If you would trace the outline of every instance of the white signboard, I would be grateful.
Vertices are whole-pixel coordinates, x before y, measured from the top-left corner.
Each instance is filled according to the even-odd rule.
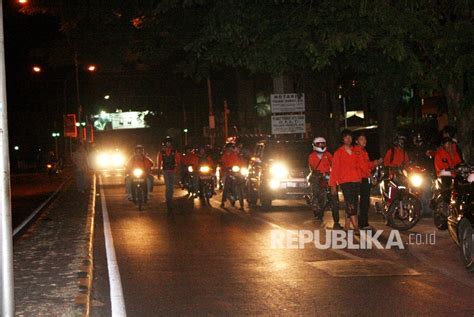
[[[271,103],[272,113],[280,113],[301,112],[305,112],[305,99],[304,94],[289,93],[291,94],[271,94]]]
[[[301,133],[305,133],[305,115],[275,115],[271,117],[272,121],[272,134],[288,134]]]
[[[148,128],[144,119],[149,112],[147,111],[140,112],[136,111],[131,111],[129,112],[122,112],[110,113],[102,112],[98,115],[94,115],[94,125],[95,129],[101,131],[105,130],[130,129]]]

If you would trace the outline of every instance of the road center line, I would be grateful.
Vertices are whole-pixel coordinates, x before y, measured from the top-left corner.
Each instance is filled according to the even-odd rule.
[[[107,206],[102,182],[102,178],[99,174],[99,180],[101,200],[101,206],[103,217],[104,231],[107,262],[109,277],[110,296],[111,304],[112,317],[125,317],[126,315],[125,305],[122,286],[119,269],[114,246],[113,238],[111,230]]]

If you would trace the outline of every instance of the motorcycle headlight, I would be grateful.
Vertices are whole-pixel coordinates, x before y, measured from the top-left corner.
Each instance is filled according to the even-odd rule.
[[[133,174],[136,178],[140,178],[143,174],[143,170],[138,168],[133,170]]]
[[[52,164],[48,164],[45,166],[49,169],[51,169],[52,168]]]
[[[289,173],[289,172],[286,166],[280,163],[275,163],[277,164],[272,165],[270,169],[270,172],[273,177],[279,179],[284,179],[288,177]]]
[[[232,168],[232,172],[236,173],[240,171],[241,168],[238,166],[233,166]]]
[[[112,162],[113,166],[118,167],[122,167],[125,163],[125,157],[120,153],[114,153],[112,157]]]
[[[410,180],[411,184],[415,187],[420,187],[423,183],[423,177],[421,175],[417,174],[414,174],[410,176]]]
[[[248,168],[244,167],[240,169],[240,171],[243,176],[247,177],[249,173],[249,172]]]
[[[188,166],[188,172],[192,173],[193,171],[193,167],[192,166]]]
[[[208,166],[201,166],[200,168],[200,172],[203,173],[209,173],[210,171],[210,167]]]
[[[106,167],[110,165],[110,156],[106,153],[102,153],[97,156],[96,161],[97,165],[102,168]]]

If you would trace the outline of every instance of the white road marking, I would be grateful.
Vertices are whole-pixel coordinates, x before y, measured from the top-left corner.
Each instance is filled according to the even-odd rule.
[[[102,178],[99,174],[99,183],[100,187],[101,203],[103,218],[105,242],[107,261],[109,276],[110,295],[112,316],[115,317],[125,317],[126,315],[125,303],[119,269],[114,246],[113,238],[111,230],[107,206],[106,203],[105,195],[102,184]]]

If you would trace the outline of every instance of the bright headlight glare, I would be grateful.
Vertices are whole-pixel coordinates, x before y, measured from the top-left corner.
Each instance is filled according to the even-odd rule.
[[[269,183],[270,188],[274,190],[279,188],[280,186],[280,182],[277,180],[271,180]]]
[[[133,170],[133,175],[138,178],[142,176],[143,174],[143,170],[138,168]]]
[[[188,172],[192,173],[193,171],[193,167],[192,166],[188,166]]]
[[[232,169],[232,171],[236,173],[240,171],[240,167],[238,166],[233,166]]]
[[[205,165],[200,167],[200,172],[203,173],[209,173],[210,171],[210,167]]]
[[[107,167],[110,163],[110,158],[108,154],[106,153],[102,153],[97,156],[97,160],[96,162],[99,167]]]
[[[272,176],[278,179],[284,179],[288,177],[289,173],[287,167],[280,163],[275,163],[277,164],[272,165],[270,169],[270,174],[271,172]]]
[[[112,157],[112,163],[115,167],[119,167],[124,165],[125,163],[125,157],[120,153],[115,153]]]
[[[248,176],[249,172],[248,168],[244,167],[240,169],[242,170],[240,171],[243,176]]]
[[[411,184],[415,187],[420,187],[422,185],[423,181],[423,177],[417,174],[414,174],[410,176],[410,180]]]

